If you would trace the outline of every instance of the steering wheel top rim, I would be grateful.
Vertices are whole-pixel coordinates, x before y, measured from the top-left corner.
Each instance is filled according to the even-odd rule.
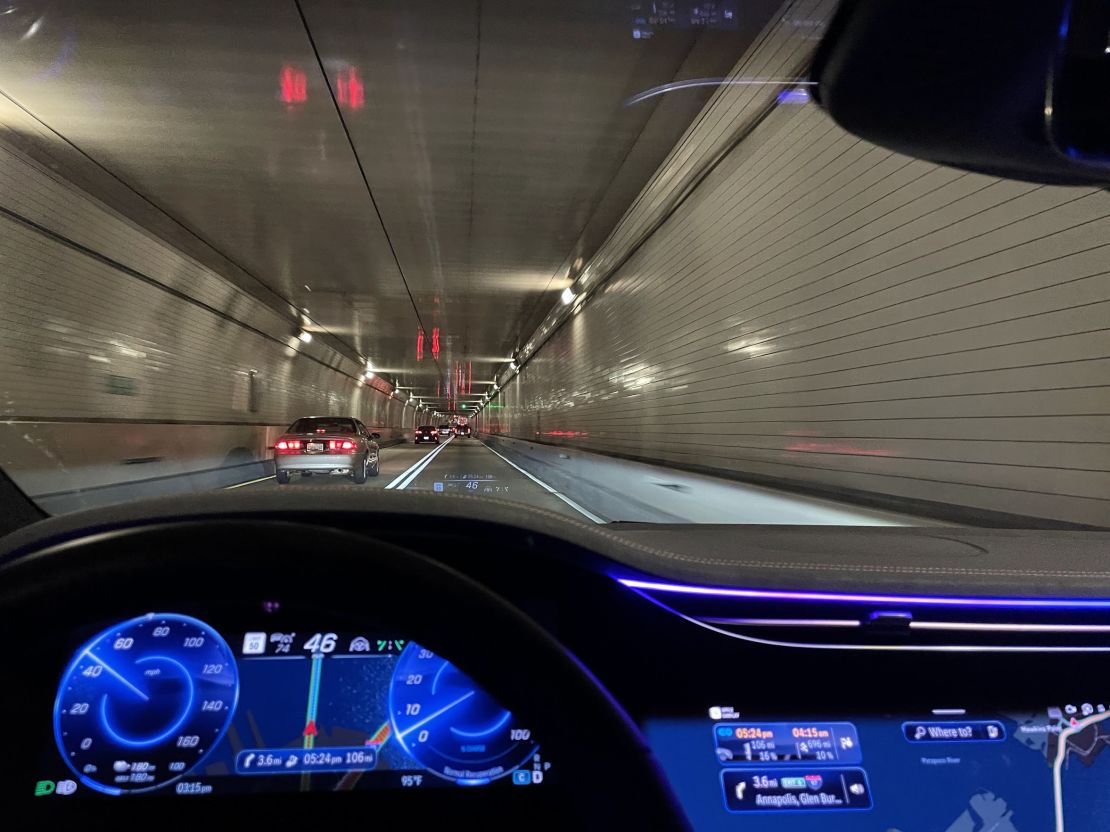
[[[325,585],[327,608],[352,619],[364,615],[434,649],[458,665],[493,696],[524,714],[557,770],[558,782],[567,792],[577,826],[608,829],[615,825],[659,829],[687,829],[682,812],[640,732],[598,680],[547,632],[517,608],[481,584],[439,562],[395,545],[344,531],[280,519],[248,518],[211,520],[179,520],[78,538],[23,557],[0,568],[0,621],[13,611],[64,602],[68,612],[93,620],[118,617],[135,609],[127,590],[144,590],[146,606],[157,603],[148,593],[198,603],[228,601],[227,588],[248,584],[263,597],[281,598],[309,609]],[[387,589],[373,594],[373,609],[366,609],[369,586]],[[113,587],[110,598],[89,590],[98,587]],[[409,600],[415,592],[423,600],[417,612]],[[79,586],[89,604],[71,599]]]

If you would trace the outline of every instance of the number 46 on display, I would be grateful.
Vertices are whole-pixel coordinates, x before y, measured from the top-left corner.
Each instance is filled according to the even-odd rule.
[[[322,653],[326,654],[334,651],[337,643],[337,635],[334,633],[315,633],[303,644],[303,649],[312,653]]]

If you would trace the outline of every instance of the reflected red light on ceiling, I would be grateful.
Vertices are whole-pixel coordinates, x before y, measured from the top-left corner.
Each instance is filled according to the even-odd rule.
[[[433,358],[438,358],[440,351],[440,332],[438,327],[434,327],[433,330],[431,342],[431,351]]]
[[[358,68],[352,66],[339,73],[336,78],[336,96],[339,104],[352,110],[362,109],[365,104],[365,90],[364,85],[360,78]]]
[[[280,96],[282,101],[287,104],[302,103],[307,100],[307,86],[306,75],[304,71],[290,64],[284,64],[281,70],[279,78]]]
[[[416,357],[417,361],[422,361],[424,358],[425,336],[424,330],[419,330],[417,334],[416,353]]]
[[[546,431],[539,435],[562,438],[579,438],[588,437],[590,433],[583,431],[557,431]]]
[[[466,393],[469,396],[472,392],[472,363],[468,361],[467,368]]]

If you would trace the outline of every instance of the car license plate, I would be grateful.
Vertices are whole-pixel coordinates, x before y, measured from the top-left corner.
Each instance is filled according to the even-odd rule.
[[[324,449],[324,442],[308,442],[306,445],[306,450],[311,453],[314,452],[322,452]]]

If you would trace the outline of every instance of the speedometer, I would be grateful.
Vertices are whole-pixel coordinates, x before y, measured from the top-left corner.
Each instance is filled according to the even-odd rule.
[[[76,652],[62,677],[55,705],[54,726],[57,745],[68,766],[88,787],[110,794],[148,791],[172,782],[199,764],[223,737],[231,720],[238,699],[238,674],[234,656],[223,638],[214,629],[194,618],[173,614],[150,614],[121,623],[98,634]]]
[[[414,759],[435,775],[465,785],[480,785],[507,775],[529,761],[538,750],[529,729],[450,662],[418,644],[410,642],[404,649],[394,669],[390,692],[390,714],[395,738]]]

